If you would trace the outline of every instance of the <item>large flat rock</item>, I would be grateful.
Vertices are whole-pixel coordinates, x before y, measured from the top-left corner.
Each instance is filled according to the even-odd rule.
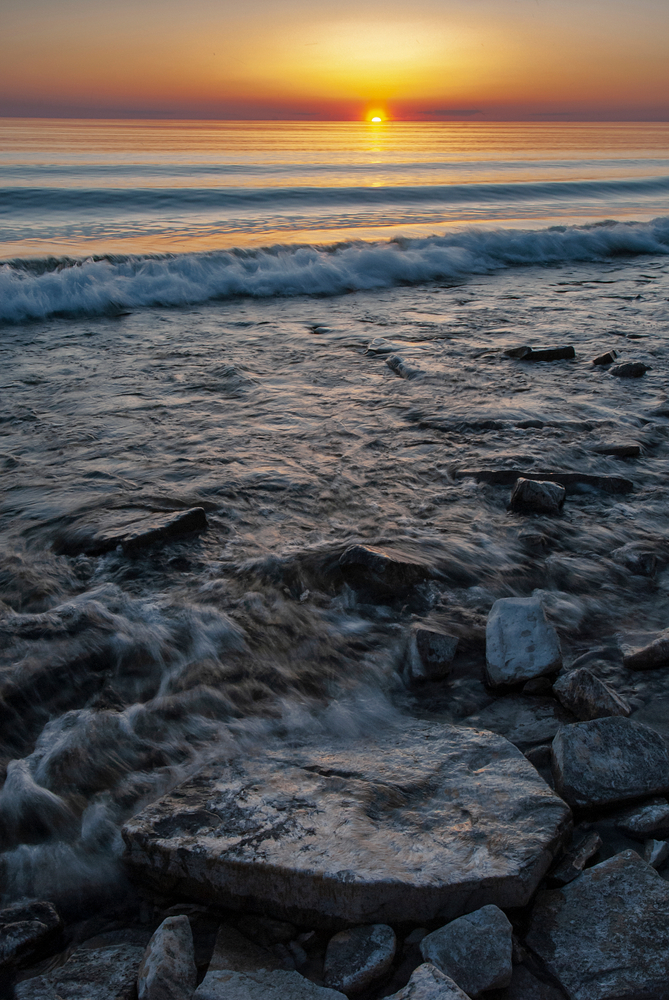
[[[123,830],[132,877],[146,880],[159,890],[238,909],[264,913],[312,927],[450,919],[493,902],[502,908],[526,905],[570,827],[570,812],[515,746],[493,733],[416,721],[376,738],[347,744],[268,751],[254,758],[244,757],[212,764],[129,821]]]

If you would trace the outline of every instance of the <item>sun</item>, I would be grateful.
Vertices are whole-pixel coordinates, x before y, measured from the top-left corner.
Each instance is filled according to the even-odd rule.
[[[379,116],[374,116],[370,119],[372,123],[381,123],[383,119]]]

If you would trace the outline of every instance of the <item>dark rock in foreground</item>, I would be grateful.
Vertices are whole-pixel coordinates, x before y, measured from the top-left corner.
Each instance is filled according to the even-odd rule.
[[[552,687],[561,703],[579,719],[585,721],[611,716],[628,716],[632,713],[629,704],[608,685],[597,677],[588,667],[583,666],[560,677]]]
[[[611,443],[609,444],[603,444],[594,448],[594,451],[599,454],[620,458],[638,458],[641,453],[641,449],[640,445],[632,443],[625,444]]]
[[[497,699],[479,712],[466,718],[463,724],[498,733],[523,750],[551,741],[563,726],[575,722],[574,717],[552,698],[541,696],[513,695]]]
[[[345,579],[353,588],[371,592],[380,597],[388,597],[399,596],[430,575],[429,569],[421,563],[399,556],[380,548],[359,544],[355,544],[346,549],[338,561]]]
[[[404,988],[388,997],[387,1000],[471,1000],[451,978],[447,976],[430,963],[424,963],[414,970],[408,983]]]
[[[62,927],[60,918],[53,904],[47,901],[30,901],[13,904],[0,910],[0,966],[9,963],[16,963],[33,955],[55,938]]]
[[[575,357],[575,351],[573,346],[569,345],[561,347],[543,348],[535,349],[529,346],[524,345],[508,348],[503,353],[508,357],[525,361],[550,361],[572,359]]]
[[[193,1000],[345,1000],[345,995],[329,988],[318,986],[295,971],[277,971],[259,970],[255,972],[243,973],[227,970],[213,970],[208,972],[193,995]]]
[[[409,653],[409,671],[411,680],[416,681],[436,680],[446,677],[450,672],[458,644],[458,639],[447,634],[424,628],[416,628],[411,635]]]
[[[326,952],[324,966],[324,977],[326,985],[346,993],[357,993],[368,987],[388,971],[395,956],[396,942],[394,931],[386,924],[373,924],[342,931],[329,940]]]
[[[109,518],[105,524],[79,522],[60,534],[55,543],[56,552],[68,555],[85,554],[91,556],[100,555],[120,547],[127,553],[135,551],[154,543],[205,529],[208,525],[204,508],[196,507],[187,510],[162,514],[150,513],[138,510],[115,518]]]
[[[135,1000],[138,969],[145,949],[132,945],[116,945],[96,949],[78,948],[64,964],[44,975],[23,981],[16,986],[16,1000]]]
[[[129,821],[123,831],[131,873],[165,893],[174,893],[232,908],[261,912],[308,926],[342,926],[358,923],[420,923],[435,919],[448,920],[489,903],[505,907],[526,905],[570,827],[570,812],[518,750],[500,736],[444,725],[416,723],[343,747],[338,744],[272,752],[211,765]]]
[[[548,876],[549,884],[562,886],[568,884],[580,875],[588,862],[597,854],[602,846],[602,839],[596,831],[591,831],[580,838],[576,844],[566,853],[558,865]]]
[[[387,366],[399,377],[410,380],[414,379],[424,374],[421,370],[410,365],[399,355],[394,354],[386,359]]]
[[[592,364],[595,366],[606,366],[612,364],[618,356],[618,352],[613,349],[592,359]]]
[[[540,600],[535,597],[525,598],[503,598],[495,601],[487,619],[486,632],[486,669],[489,682],[494,686],[513,684],[540,676],[557,672],[563,663],[559,640],[556,631],[547,620]]]
[[[468,994],[474,996],[484,991],[510,986],[512,974],[512,926],[505,914],[497,906],[489,905],[453,921],[423,938],[420,946],[423,957],[449,976]]]
[[[552,765],[556,788],[561,797],[572,806],[584,808],[611,805],[644,796],[656,795],[669,788],[669,753],[661,736],[654,730],[621,717],[608,717],[563,727],[557,734],[552,745]]]
[[[570,1000],[669,1000],[669,885],[633,851],[625,851],[586,871],[563,889],[540,892],[533,910],[526,943],[543,961],[565,990]]]

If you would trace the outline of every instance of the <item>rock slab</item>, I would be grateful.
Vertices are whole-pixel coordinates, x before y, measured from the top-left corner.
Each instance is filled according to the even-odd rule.
[[[324,980],[327,985],[348,994],[362,991],[387,972],[393,961],[396,949],[396,940],[394,931],[388,925],[374,924],[344,930],[333,936],[327,946],[324,965]]]
[[[532,912],[526,943],[538,955],[572,1000],[669,1000],[669,923],[666,918],[669,907],[669,885],[633,851],[625,851],[589,869],[563,889],[540,892]]]
[[[452,978],[467,994],[476,995],[487,990],[503,988],[510,985],[512,974],[512,926],[504,913],[496,905],[487,905],[476,911],[463,916],[442,927],[423,938],[420,947],[423,958]]]
[[[227,970],[217,970],[208,972],[193,995],[193,1000],[345,1000],[345,995],[335,990],[318,986],[294,971],[272,971],[262,970],[251,973],[243,973]]]
[[[212,764],[127,822],[123,829],[130,875],[157,886],[160,891],[289,920],[300,925],[339,928],[355,923],[400,923],[453,918],[491,902],[503,907],[526,905],[570,828],[570,812],[519,751],[506,740],[491,733],[426,722],[412,722],[364,740],[276,750]]]
[[[656,795],[669,788],[669,753],[661,736],[654,730],[621,717],[609,717],[566,726],[557,733],[552,744],[552,768],[556,790],[561,797],[572,806],[584,808],[611,805],[644,796]]]
[[[556,631],[548,622],[539,598],[503,598],[494,603],[488,617],[486,631],[486,663],[488,678],[493,686],[518,683],[539,676],[556,672],[562,665],[561,649]]]
[[[183,915],[169,917],[163,921],[150,940],[139,968],[137,983],[138,1000],[190,1000],[197,984],[197,969],[195,964],[193,937],[188,917]]]
[[[471,1000],[451,978],[444,974],[431,963],[425,963],[420,965],[414,970],[408,983],[405,987],[390,996],[386,1000]]]

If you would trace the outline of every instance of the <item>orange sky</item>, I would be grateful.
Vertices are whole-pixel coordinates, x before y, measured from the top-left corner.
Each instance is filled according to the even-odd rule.
[[[330,0],[252,0],[188,0],[5,0],[0,45],[0,115],[51,115],[357,119],[375,110],[387,117],[410,119],[489,118],[669,119],[669,3],[665,0],[459,0],[450,3],[415,0],[411,5],[371,0],[334,5]]]

